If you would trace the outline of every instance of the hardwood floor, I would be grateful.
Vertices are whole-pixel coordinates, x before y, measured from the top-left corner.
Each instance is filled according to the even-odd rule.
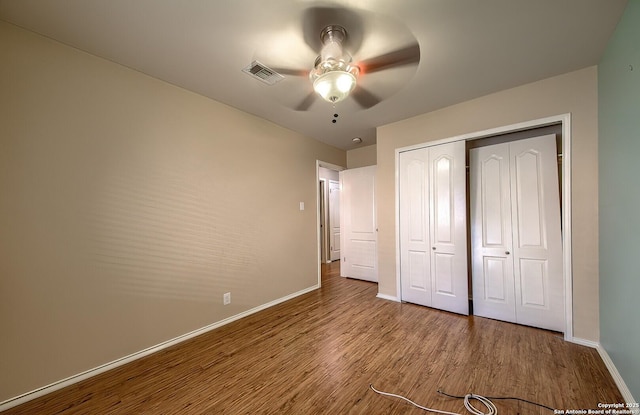
[[[462,401],[445,397],[436,392],[439,388],[450,394],[462,395],[471,392],[485,396],[513,396],[535,401],[557,409],[597,409],[597,404],[623,402],[622,397],[596,350],[566,342],[557,333],[475,317],[466,317],[409,304],[402,304],[376,298],[377,284],[339,277],[339,262],[323,266],[323,287],[317,290],[240,320],[175,346],[9,410],[1,414],[369,414],[422,414],[426,412],[397,399],[378,395],[368,388],[370,384],[383,391],[401,394],[424,406],[466,414]],[[547,414],[551,411],[518,401],[494,400],[500,414]]]

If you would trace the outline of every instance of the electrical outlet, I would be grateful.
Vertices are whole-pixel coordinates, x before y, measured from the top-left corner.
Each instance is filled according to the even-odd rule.
[[[230,304],[231,302],[231,293],[229,292],[223,294],[223,304],[226,305]]]

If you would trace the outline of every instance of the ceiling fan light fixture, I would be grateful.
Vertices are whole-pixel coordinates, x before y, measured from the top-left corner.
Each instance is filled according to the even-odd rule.
[[[325,100],[334,104],[343,100],[348,97],[349,93],[355,88],[359,69],[357,66],[350,64],[351,60],[351,56],[344,52],[342,48],[342,42],[346,37],[346,33],[345,29],[339,26],[328,26],[321,32],[321,38],[323,45],[320,56],[316,60],[314,67],[310,73],[310,80],[312,81],[314,90]]]
[[[313,81],[313,88],[323,99],[334,104],[343,100],[344,100],[355,87],[356,83],[356,77],[352,72],[339,70],[334,70],[318,75]]]

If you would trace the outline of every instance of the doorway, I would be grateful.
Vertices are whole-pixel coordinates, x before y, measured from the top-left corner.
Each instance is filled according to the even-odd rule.
[[[318,246],[318,286],[321,286],[323,265],[333,263],[337,263],[338,268],[340,263],[340,227],[339,206],[340,202],[339,193],[339,172],[346,169],[344,167],[325,162],[318,160],[316,163],[316,183],[318,183],[317,200],[317,224]]]
[[[328,178],[333,176],[334,171],[324,172],[321,171],[318,192],[319,190],[320,228],[320,255],[322,263],[329,263],[340,260],[341,221],[340,218],[340,186],[339,181]]]

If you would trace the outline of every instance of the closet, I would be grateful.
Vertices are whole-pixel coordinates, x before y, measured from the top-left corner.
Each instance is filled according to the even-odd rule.
[[[462,314],[469,314],[470,304],[475,315],[558,331],[565,331],[563,263],[560,204],[556,135],[544,130],[543,135],[529,132],[513,137],[503,137],[479,140],[469,147],[464,140],[399,150],[397,159],[399,284],[401,301],[414,303]]]
[[[564,300],[562,272],[562,249],[559,208],[558,174],[555,135],[542,136],[476,148],[469,150],[470,218],[472,267],[473,309],[475,315],[559,331],[564,331]]]
[[[465,142],[459,141],[399,153],[399,203],[401,291],[402,300],[462,314],[469,314],[467,273],[466,238]]]

